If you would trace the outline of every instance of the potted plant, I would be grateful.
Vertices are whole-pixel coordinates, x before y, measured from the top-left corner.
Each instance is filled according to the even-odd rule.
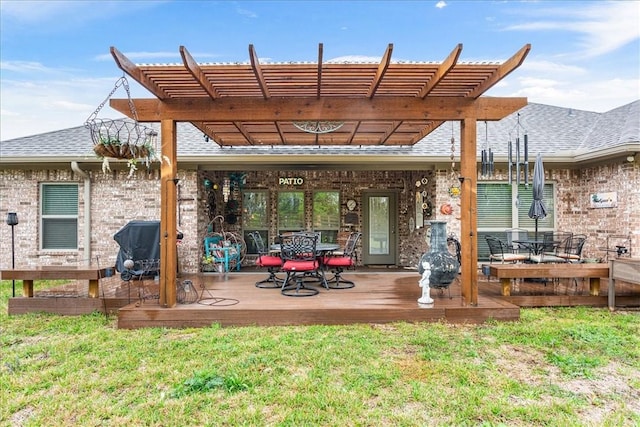
[[[214,257],[212,255],[206,256],[208,255],[203,255],[201,263],[203,273],[204,272],[211,272],[216,271],[216,265]]]

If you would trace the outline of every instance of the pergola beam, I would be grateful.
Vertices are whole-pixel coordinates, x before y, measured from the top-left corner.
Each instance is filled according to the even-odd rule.
[[[253,44],[249,44],[249,53],[251,65],[255,76],[258,82],[260,88],[263,95],[264,99],[269,99],[271,96],[262,71],[258,57]]]
[[[164,99],[168,98],[166,93],[158,86],[144,76],[138,66],[137,66],[119,51],[115,47],[111,47],[110,51],[118,67],[133,78],[140,84],[151,92],[155,96],[159,99]]]
[[[425,98],[453,68],[456,64],[461,53],[463,46],[462,44],[458,44],[449,55],[445,60],[439,67],[435,75],[431,78],[427,84],[423,89],[418,96],[421,98]]]
[[[371,99],[338,97],[308,98],[281,98],[261,99],[236,97],[213,100],[204,98],[159,100],[155,99],[133,99],[139,122],[156,122],[166,119],[185,122],[200,121],[209,123],[222,122],[296,121],[309,120],[358,121],[376,120],[399,121],[420,121],[431,120],[435,121],[460,120],[471,117],[483,121],[497,121],[527,105],[527,98],[512,98],[484,97],[476,99],[447,97],[408,98],[377,98]],[[125,115],[132,115],[128,99],[110,99],[110,106]]]
[[[321,96],[322,84],[322,79],[323,57],[323,44],[319,43],[318,51],[318,55],[317,78],[317,97],[319,100]]]
[[[180,46],[179,50],[185,67],[193,76],[200,85],[209,95],[213,99],[219,98],[219,95],[214,87],[206,80],[205,75],[201,68],[184,46]]]
[[[522,48],[508,60],[499,66],[497,70],[493,73],[491,77],[482,84],[477,86],[474,90],[470,92],[468,96],[471,98],[477,98],[479,97],[493,86],[503,79],[522,64],[531,49],[531,44],[527,44]]]
[[[387,48],[379,65],[374,79],[367,95],[367,98],[373,98],[374,95],[380,84],[385,73],[389,66],[391,60],[391,56],[393,49],[393,44],[390,43]]]

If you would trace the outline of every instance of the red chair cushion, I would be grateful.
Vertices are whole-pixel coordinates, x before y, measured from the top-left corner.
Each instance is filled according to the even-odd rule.
[[[256,265],[260,267],[278,267],[282,265],[282,259],[279,257],[273,256],[263,255],[258,257],[256,261]]]
[[[326,257],[324,261],[325,265],[331,267],[350,267],[353,265],[353,261],[351,257]]]
[[[286,260],[282,268],[285,271],[312,271],[318,269],[318,263],[316,260],[300,261],[290,260]]]

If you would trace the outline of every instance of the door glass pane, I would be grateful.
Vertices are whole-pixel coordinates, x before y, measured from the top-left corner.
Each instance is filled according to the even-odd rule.
[[[253,254],[257,253],[254,241],[250,238],[249,234],[255,231],[259,231],[265,243],[269,242],[268,229],[269,228],[267,212],[268,212],[268,191],[247,191],[243,193],[243,204],[242,208],[243,221],[244,239],[247,245],[247,253]]]
[[[304,230],[304,192],[280,192],[278,195],[278,226],[279,232],[297,231]]]
[[[339,229],[340,219],[339,191],[319,191],[314,193],[313,198],[313,231],[321,232],[321,242],[334,243],[337,241],[337,233]]]
[[[268,193],[265,191],[258,192],[248,191],[243,193],[243,227],[249,229],[264,229],[268,228],[267,204],[268,204]]]
[[[369,253],[377,255],[385,254],[389,254],[389,242],[390,238],[389,221],[389,198],[373,196],[369,198]]]

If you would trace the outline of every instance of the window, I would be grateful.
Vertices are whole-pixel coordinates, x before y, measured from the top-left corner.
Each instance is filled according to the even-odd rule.
[[[523,228],[529,230],[531,236],[535,231],[535,221],[527,215],[533,199],[532,185],[527,188],[522,184],[518,187],[515,183],[511,185],[504,183],[478,183],[477,187],[478,251],[478,260],[489,260],[489,251],[485,239],[485,235],[495,235],[500,238],[505,239],[504,231],[509,228]],[[538,221],[538,232],[550,231],[554,230],[555,218],[554,212],[555,208],[554,187],[552,183],[545,184],[543,200],[547,209],[547,217]]]
[[[75,184],[42,184],[41,189],[41,248],[47,250],[77,250],[78,246],[78,186]]]
[[[336,243],[340,224],[340,213],[339,192],[335,191],[318,191],[313,194],[313,231],[321,233],[321,241],[328,243]]]
[[[278,232],[282,233],[300,231],[305,229],[304,218],[304,192],[300,191],[285,191],[278,193],[278,207],[277,211],[278,217]]]
[[[248,234],[259,230],[265,245],[270,242],[268,232],[269,225],[268,214],[268,191],[243,191],[242,216],[242,221],[244,233],[244,237],[247,247],[247,253],[256,254],[257,250],[253,241]]]

